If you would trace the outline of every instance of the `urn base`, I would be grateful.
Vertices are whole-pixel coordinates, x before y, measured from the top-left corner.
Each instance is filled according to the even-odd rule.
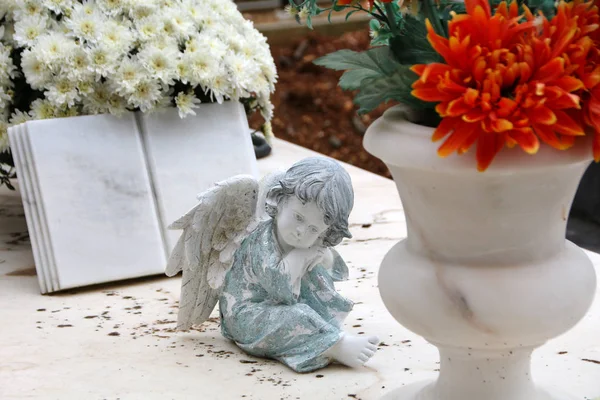
[[[466,400],[462,397],[456,397],[445,395],[436,390],[436,381],[432,380],[428,380],[415,383],[401,387],[390,392],[383,396],[380,400]],[[529,400],[578,400],[577,397],[558,391],[554,388],[550,389],[541,387],[537,387],[533,396],[526,399]],[[469,399],[478,400],[520,400],[520,398],[510,398],[493,396],[495,397],[469,397]]]

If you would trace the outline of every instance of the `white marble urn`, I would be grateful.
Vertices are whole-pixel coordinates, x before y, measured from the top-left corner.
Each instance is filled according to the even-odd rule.
[[[474,151],[441,159],[436,154],[438,145],[430,140],[433,129],[407,122],[404,109],[397,107],[387,112],[368,129],[364,141],[365,148],[387,164],[396,183],[404,208],[409,236],[394,246],[384,258],[379,274],[380,293],[387,308],[397,321],[438,347],[440,354],[440,373],[437,381],[419,383],[399,388],[385,396],[385,400],[533,400],[570,399],[568,395],[537,385],[530,371],[531,352],[549,340],[569,330],[584,316],[594,297],[596,278],[592,263],[581,249],[564,238],[568,213],[581,176],[591,160],[591,146],[582,143],[567,151],[556,151],[544,145],[534,157],[517,149],[501,152],[486,172],[477,172]]]

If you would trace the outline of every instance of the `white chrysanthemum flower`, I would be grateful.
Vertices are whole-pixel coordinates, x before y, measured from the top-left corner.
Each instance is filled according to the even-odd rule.
[[[273,114],[268,94],[273,91],[277,75],[266,39],[241,14],[231,0],[88,0],[0,0],[0,13],[9,6],[17,9],[0,29],[5,31],[3,43],[27,48],[22,54],[21,67],[27,81],[32,88],[46,92],[46,100],[35,103],[35,113],[32,106],[32,117],[48,118],[74,114],[79,110],[89,113],[121,113],[130,108],[138,108],[144,112],[176,104],[181,115],[193,114],[198,102],[192,91],[181,93],[174,99],[173,84],[179,81],[210,93],[216,101],[245,99],[253,100],[265,115]],[[0,50],[0,87],[2,91],[2,105],[7,104],[12,95],[12,77],[7,77],[6,71],[15,72],[15,68],[6,68],[10,55],[2,56]],[[40,28],[40,21],[46,16],[45,25]],[[17,24],[13,34],[13,17]],[[0,113],[7,111],[5,107],[0,109]]]
[[[17,5],[13,12],[13,18],[18,21],[19,20],[26,17],[38,16],[39,17],[48,17],[47,11],[42,5],[39,0],[20,0]]]
[[[57,79],[53,82],[47,85],[45,93],[46,98],[56,105],[66,105],[71,106],[75,105],[75,102],[80,100],[80,95],[77,89],[76,82],[66,76]]]
[[[298,9],[295,7],[289,4],[285,6],[284,11],[291,17],[295,17],[298,13]]]
[[[163,21],[156,15],[152,15],[138,20],[135,24],[137,31],[137,35],[140,40],[145,41],[150,40],[158,36],[162,31],[162,27]]]
[[[95,78],[91,79],[87,79],[87,80],[83,79],[78,81],[77,84],[77,88],[80,94],[80,96],[84,96],[90,94],[94,89],[95,83],[96,85]]]
[[[124,12],[125,6],[125,1],[121,0],[96,0],[99,7],[107,15],[114,17]]]
[[[3,34],[0,38],[3,42],[4,44],[9,45],[15,47],[17,47],[17,43],[15,42],[13,37],[14,35],[14,25],[11,21],[7,21],[5,19],[2,28]]]
[[[59,21],[58,21],[52,18],[48,18],[48,26],[49,26],[47,30],[49,32],[54,32],[63,34],[65,36],[71,36],[71,31],[64,23],[64,18]]]
[[[232,32],[224,38],[224,41],[230,50],[236,53],[241,53],[246,45],[246,39],[240,34],[236,32]]]
[[[68,77],[74,80],[79,82],[84,81],[94,81],[96,76],[91,67],[90,54],[83,49],[85,48],[79,47],[73,53],[65,67],[64,71]]]
[[[129,9],[129,17],[133,19],[134,21],[146,18],[156,13],[158,7],[156,0],[124,0],[124,8]]]
[[[235,26],[238,32],[249,39],[253,36],[257,36],[266,40],[260,32],[255,29],[254,24],[251,20],[241,18],[239,21],[236,21]]]
[[[231,80],[233,85],[240,89],[250,86],[255,78],[260,75],[260,69],[254,61],[242,54],[230,53],[224,58],[224,61],[231,73]]]
[[[0,85],[7,86],[9,85],[11,80],[17,76],[18,72],[14,64],[10,55],[10,48],[5,46],[0,43]]]
[[[83,97],[82,101],[83,107],[83,111],[88,114],[99,114],[108,112],[110,105],[110,100],[112,92],[108,84],[102,82],[98,82],[93,85],[93,89],[88,94]]]
[[[115,115],[119,116],[123,114],[128,111],[127,107],[127,103],[125,99],[118,95],[113,93],[110,97],[108,103],[108,109],[109,113]]]
[[[139,81],[131,93],[128,98],[128,103],[135,108],[139,108],[142,112],[146,112],[152,109],[161,96],[160,85],[155,80],[146,79]]]
[[[80,115],[77,107],[73,107],[63,106],[56,109],[55,113],[55,117],[58,118],[72,117]]]
[[[309,10],[308,6],[303,6],[298,12],[298,14],[297,14],[300,19],[300,20],[304,21],[310,14],[310,10]]]
[[[163,31],[165,31],[165,27],[169,24],[169,29],[172,30],[172,34],[179,38],[188,38],[196,32],[196,28],[193,20],[184,12],[179,8],[175,8],[169,10],[165,16],[164,21]]]
[[[213,13],[214,12],[221,16],[221,18],[229,23],[235,24],[245,20],[239,11],[236,5],[232,2],[223,1],[218,3],[213,3],[212,7]]]
[[[220,104],[226,99],[224,98],[230,98],[234,100],[239,100],[238,93],[234,89],[231,84],[226,74],[220,74],[213,76],[210,82],[207,86],[211,93],[213,98]]]
[[[136,86],[142,78],[146,77],[146,72],[140,63],[136,59],[124,58],[119,64],[117,70],[109,75],[110,84],[112,90],[124,96],[134,91]]]
[[[259,94],[257,98],[260,110],[261,110],[261,114],[266,121],[270,121],[272,119],[273,115],[273,111],[274,107],[269,98],[269,92],[265,93]]]
[[[236,43],[236,46],[239,47],[239,52],[245,54],[247,57],[261,59],[272,59],[268,45],[264,36],[260,35],[254,35],[248,32],[244,35],[240,36],[245,40],[241,40]]]
[[[179,33],[176,26],[174,24],[169,18],[163,17],[162,20],[161,25],[161,29],[159,32],[160,35],[179,39],[180,38]]]
[[[149,113],[153,113],[155,112],[160,113],[164,111],[169,108],[173,108],[173,97],[174,89],[167,89],[167,87],[163,87],[160,96],[155,105],[153,109],[149,110]]]
[[[30,116],[31,114],[32,118],[37,120],[42,119],[47,119],[54,118],[56,111],[57,107],[48,100],[46,99],[36,99],[31,105]]]
[[[217,19],[216,19],[214,14],[210,13],[204,13],[199,17],[197,21],[197,25],[199,26],[200,30],[214,30],[218,23]]]
[[[189,84],[190,71],[189,67],[186,61],[184,60],[183,55],[179,55],[177,59],[176,68],[177,72],[178,80],[185,84]]]
[[[32,16],[27,16],[18,20],[15,24],[15,33],[13,38],[21,47],[32,46],[40,35],[46,32],[47,24],[47,17],[39,15],[34,15]]]
[[[252,81],[245,85],[240,89],[244,93],[241,97],[253,97],[255,93],[265,92],[269,92],[269,83],[262,74],[258,74]]]
[[[69,17],[64,20],[64,24],[70,30],[72,35],[78,38],[94,43],[99,39],[101,34],[103,25],[106,21],[104,16],[96,8],[90,8],[89,4],[85,3],[84,5],[74,10]]]
[[[11,89],[5,88],[7,87],[0,86],[0,110],[8,110],[9,104],[11,103],[12,99],[12,93]]]
[[[208,86],[212,79],[220,72],[221,68],[218,60],[211,56],[211,54],[207,52],[197,52],[195,53],[184,54],[182,61],[187,63],[189,72],[187,79],[192,85],[201,85],[204,87]]]
[[[100,14],[101,10],[97,6],[97,0],[84,0],[80,3],[75,3],[72,11],[70,11],[70,14],[78,14],[89,15]]]
[[[196,34],[185,41],[184,46],[184,52],[187,53],[193,53],[197,52],[203,48],[202,38],[204,37],[199,34]]]
[[[117,64],[117,55],[111,50],[101,46],[94,46],[86,49],[89,55],[90,63],[88,67],[88,70],[96,74],[96,79],[100,79],[100,77],[108,75],[111,71],[113,71]]]
[[[185,53],[191,52],[204,51],[208,50],[214,58],[220,58],[224,57],[228,50],[228,46],[218,37],[214,35],[208,34],[197,34],[191,38],[186,42],[185,47]]]
[[[51,68],[55,68],[63,64],[70,57],[72,52],[78,47],[72,39],[61,33],[50,31],[52,32],[39,36],[38,40],[34,47],[32,47],[32,51],[35,51],[38,55],[40,60]]]
[[[180,92],[175,98],[175,103],[177,107],[180,118],[183,118],[187,115],[196,115],[194,108],[198,108],[201,101],[195,96],[193,92],[189,91],[190,92]]]
[[[5,110],[0,110],[0,120],[3,121],[7,122],[10,116],[9,114],[9,110],[7,109],[3,109]]]
[[[158,48],[153,46],[148,46],[140,51],[137,56],[140,63],[150,74],[152,76],[159,79],[164,83],[169,84],[173,84],[176,77],[176,60],[169,56],[169,52],[164,52]]]
[[[75,0],[42,0],[41,2],[43,6],[49,9],[57,14],[63,14],[67,10],[72,9]]]
[[[120,53],[126,53],[130,51],[134,44],[135,38],[133,33],[127,25],[111,20],[104,23],[100,40],[100,45],[106,48],[114,49],[116,51]]]
[[[22,53],[21,66],[22,70],[27,82],[33,89],[38,90],[43,89],[44,85],[50,81],[52,77],[52,73],[48,67],[38,56],[33,50],[26,50]]]
[[[192,20],[197,29],[201,20],[201,16],[206,13],[205,9],[202,3],[198,3],[197,1],[184,0],[182,3],[182,10],[187,13]]]
[[[12,114],[9,120],[9,125],[14,126],[32,120],[32,117],[28,114],[19,110],[15,110]]]
[[[169,57],[176,57],[179,52],[179,47],[177,39],[167,36],[158,36],[153,39],[147,42],[147,46],[152,46],[159,49]]]

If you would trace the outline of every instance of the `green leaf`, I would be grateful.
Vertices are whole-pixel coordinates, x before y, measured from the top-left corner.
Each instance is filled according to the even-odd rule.
[[[433,49],[427,38],[427,31],[424,21],[408,15],[403,19],[402,28],[402,35],[391,37],[389,42],[391,50],[397,61],[401,64],[426,64],[436,62],[444,62],[443,58]]]
[[[424,109],[433,108],[436,104],[421,101],[410,94],[412,90],[412,84],[418,77],[415,73],[410,70],[408,66],[402,65],[398,65],[394,73],[389,76],[381,76],[363,80],[360,87],[359,92],[355,97],[354,102],[360,106],[359,113],[366,113],[371,111],[381,104],[391,100],[396,100],[417,109]]]
[[[443,23],[442,22],[439,8],[434,4],[434,0],[422,0],[420,3],[421,6],[420,13],[423,17],[429,19],[435,32],[440,35],[447,38],[448,34]]]
[[[361,10],[355,10],[353,11],[352,11],[348,13],[347,14],[345,18],[345,21],[348,21],[349,17],[353,14]]]
[[[5,184],[9,190],[14,191],[16,190],[14,186],[11,184],[10,180],[7,180],[4,182]]]
[[[356,52],[348,49],[340,50],[317,59],[314,62],[315,64],[336,70],[348,70],[362,68],[374,71],[378,71],[382,74],[388,74],[394,71],[396,67],[396,63],[391,56],[389,47],[385,46],[381,46],[372,48],[362,52]]]
[[[383,75],[378,71],[366,69],[355,69],[346,71],[341,77],[339,81],[339,85],[342,89],[347,90],[355,90],[360,87],[361,83],[364,79],[376,78]]]
[[[547,18],[551,18],[555,15],[556,9],[554,0],[529,0],[525,2],[535,15],[536,11],[541,11]]]

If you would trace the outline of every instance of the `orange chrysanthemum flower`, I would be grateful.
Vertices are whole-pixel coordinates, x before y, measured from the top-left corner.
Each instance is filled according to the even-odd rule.
[[[516,1],[509,6],[504,2],[500,4],[493,16],[488,0],[465,0],[467,14],[455,15],[449,23],[449,38],[438,36],[427,21],[428,39],[432,46],[445,60],[444,64],[415,65],[412,69],[420,77],[413,85],[412,95],[424,101],[439,102],[435,109],[443,119],[433,135],[433,141],[446,139],[437,152],[441,156],[447,156],[455,152],[464,153],[476,143],[478,170],[484,171],[504,146],[513,147],[517,145],[530,154],[537,153],[541,141],[559,149],[566,149],[573,144],[575,136],[584,135],[582,127],[572,116],[572,111],[580,109],[580,97],[575,93],[583,88],[582,80],[570,75],[575,67],[564,54],[572,43],[578,31],[577,20],[565,20],[562,15],[560,29],[540,30],[532,14],[525,8],[525,21],[519,16]]]
[[[600,51],[598,47],[600,43],[600,19],[597,1],[590,1],[576,0],[569,3],[561,3],[558,7],[558,15],[547,25],[550,30],[560,30],[566,21],[577,21],[577,30],[573,43],[565,52],[572,66],[574,75],[582,81],[584,87],[579,94],[582,99],[582,108],[580,116],[584,124],[594,131],[593,149],[595,161],[600,162]]]

